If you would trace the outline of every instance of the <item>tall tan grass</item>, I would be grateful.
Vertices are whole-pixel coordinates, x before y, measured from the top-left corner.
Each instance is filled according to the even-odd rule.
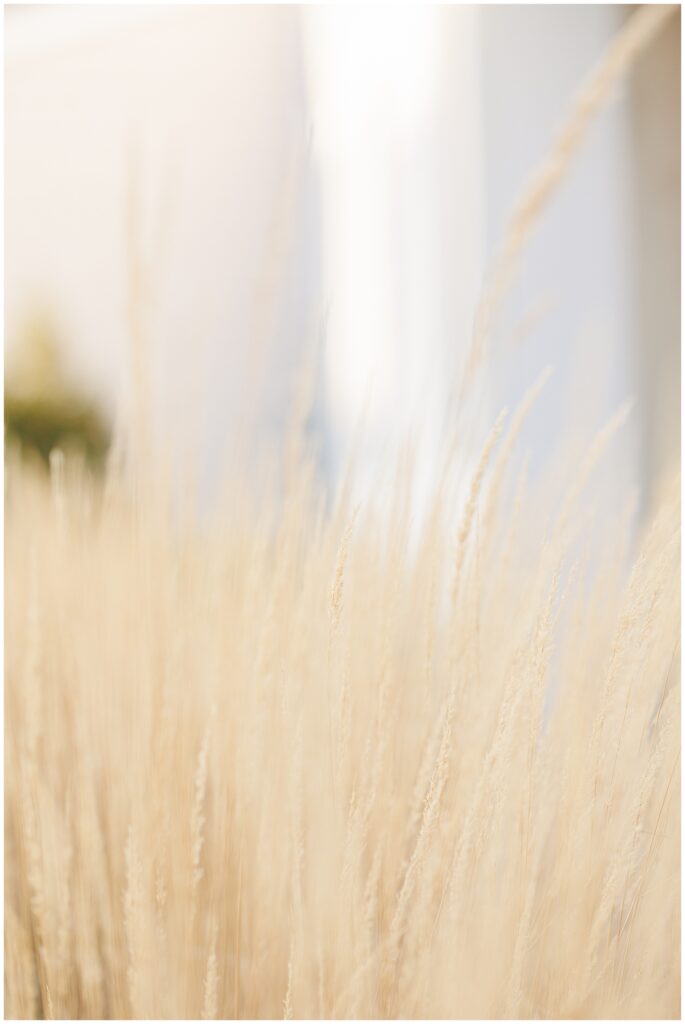
[[[515,518],[505,503],[487,504],[503,483],[481,460],[459,522],[441,492],[416,543],[400,495],[388,522],[366,507],[322,513],[311,475],[303,471],[275,525],[236,484],[230,503],[201,531],[162,510],[160,484],[154,504],[132,499],[122,483],[104,495],[68,461],[57,494],[41,476],[9,463],[6,500],[6,1008],[9,1016],[559,1016],[677,1016],[679,1003],[679,500],[675,480],[664,491],[627,575],[622,569],[623,533],[617,528],[596,573],[569,570],[570,533],[581,497],[575,484],[532,559],[525,521],[539,510],[540,494],[521,489]]]
[[[179,505],[167,475],[146,463],[134,486],[116,461],[103,488],[73,459],[53,458],[51,479],[8,456],[6,469],[5,1008],[7,1017],[373,1018],[384,1017],[679,1017],[680,1008],[680,728],[679,724],[680,516],[678,471],[665,481],[635,544],[621,509],[606,526],[599,563],[584,545],[594,526],[586,498],[620,438],[623,410],[587,443],[585,459],[568,470],[564,493],[544,480],[528,483],[520,425],[547,379],[544,372],[511,414],[497,417],[469,479],[448,444],[444,473],[419,531],[413,523],[411,459],[398,472],[388,513],[371,501],[354,507],[346,478],[329,509],[317,487],[311,454],[296,431],[286,449],[285,496],[270,502],[237,474],[211,516],[198,523]]]

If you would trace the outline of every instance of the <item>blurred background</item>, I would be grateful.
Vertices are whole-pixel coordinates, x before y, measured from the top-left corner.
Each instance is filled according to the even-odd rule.
[[[469,342],[477,298],[514,201],[548,146],[576,88],[634,8],[620,5],[395,7],[10,6],[5,7],[5,430],[47,453],[54,443],[80,436],[94,462],[101,461],[116,425],[130,420],[134,382],[145,378],[152,436],[197,461],[203,494],[211,496],[239,436],[250,459],[282,442],[304,363],[314,363],[315,402],[312,423],[323,481],[334,483],[358,423],[365,422],[358,485],[368,488],[410,431],[420,431],[424,485],[434,472],[439,439],[450,424],[450,396]],[[589,438],[628,395],[636,400],[635,414],[606,475],[639,484],[643,511],[661,473],[680,453],[680,17],[677,11],[600,117],[525,255],[524,267],[498,324],[498,339],[479,397],[479,416],[487,429],[503,405],[514,405],[546,364],[555,371],[523,432],[534,470],[545,465],[569,422]],[[466,461],[477,441],[462,439]]]

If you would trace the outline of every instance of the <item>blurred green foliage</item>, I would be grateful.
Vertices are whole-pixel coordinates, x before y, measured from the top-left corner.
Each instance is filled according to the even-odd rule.
[[[6,444],[16,443],[24,454],[35,451],[47,465],[51,450],[56,447],[67,450],[80,450],[93,468],[101,468],[110,443],[110,432],[104,417],[96,405],[66,380],[59,357],[58,339],[50,319],[44,314],[36,314],[28,324],[16,350],[17,356],[13,364],[6,367],[4,402],[5,436]]]

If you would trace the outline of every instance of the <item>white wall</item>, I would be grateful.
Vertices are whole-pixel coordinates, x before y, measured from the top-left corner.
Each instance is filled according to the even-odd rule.
[[[201,450],[208,475],[216,472],[255,378],[259,435],[280,430],[287,403],[285,364],[294,363],[310,329],[310,284],[316,292],[316,197],[307,175],[304,88],[297,10],[290,8],[156,8],[16,10],[6,21],[6,333],[10,346],[35,302],[54,310],[74,370],[112,406],[125,394],[128,377],[128,269],[132,253],[127,237],[129,197],[135,195],[149,309],[145,324],[157,401],[157,422],[172,444],[183,445],[200,417]]]
[[[280,437],[287,414],[291,373],[325,321],[326,349],[319,425],[327,440],[328,469],[335,468],[361,408],[368,402],[367,481],[413,423],[427,422],[426,476],[431,476],[430,448],[447,416],[447,396],[468,339],[484,269],[524,180],[542,156],[576,86],[620,25],[625,12],[616,6],[384,7],[370,8],[215,7],[10,9],[6,14],[6,336],[10,346],[32,304],[47,301],[57,314],[73,367],[111,404],[125,392],[127,369],[127,200],[133,185],[139,202],[142,251],[150,269],[148,321],[159,426],[177,445],[185,445],[200,409],[200,448],[207,482],[215,476],[255,380],[261,383],[252,410],[254,439]],[[675,123],[674,55],[679,60],[679,40],[671,33],[669,76],[655,56],[642,65],[638,102],[627,89],[598,121],[528,251],[522,276],[504,312],[483,423],[518,398],[546,362],[557,369],[523,436],[540,467],[570,419],[589,435],[630,392],[639,396],[637,415],[611,468],[617,486],[631,472],[648,478],[678,407],[675,275],[654,271],[673,256],[679,184],[663,191],[657,184],[664,159],[672,177],[680,146],[661,148],[648,131],[668,96],[673,109],[657,134],[662,142]],[[550,294],[558,300],[540,326],[507,356],[507,339],[528,310]],[[668,304],[668,324],[659,333],[659,358],[649,363],[650,325]],[[670,386],[669,417],[655,418],[665,380]],[[656,161],[643,173],[647,150]]]
[[[631,150],[636,172],[635,208],[635,243],[637,258],[639,348],[637,366],[640,402],[645,410],[644,429],[641,441],[642,471],[649,490],[645,498],[651,498],[661,473],[680,460],[681,368],[681,174],[681,19],[679,11],[642,59],[631,82]]]
[[[532,472],[547,464],[563,433],[572,427],[590,437],[626,398],[637,393],[636,354],[638,346],[633,187],[634,166],[630,133],[630,108],[623,88],[592,126],[582,151],[557,192],[525,254],[522,271],[501,316],[493,365],[493,391],[499,404],[510,403],[548,362],[555,371],[528,422],[522,439],[533,451]],[[491,256],[523,184],[546,152],[581,81],[594,66],[623,22],[622,8],[597,5],[482,7],[480,20],[487,205],[487,248]],[[606,460],[605,471],[617,488],[638,471],[639,409]],[[537,327],[516,344],[511,342],[529,311],[548,303],[550,308]]]
[[[303,11],[316,168],[321,182],[323,257],[323,293],[327,308],[326,395],[334,444],[342,448],[364,413],[367,439],[362,470],[365,488],[378,488],[378,468],[394,458],[410,432],[422,429],[424,443],[419,460],[426,486],[434,469],[433,461],[447,411],[448,389],[466,349],[482,272],[483,204],[477,38],[478,9],[471,7],[349,7],[307,8]]]

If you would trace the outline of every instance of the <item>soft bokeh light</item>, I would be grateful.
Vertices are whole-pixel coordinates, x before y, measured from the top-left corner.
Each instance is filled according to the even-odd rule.
[[[361,416],[368,436],[359,470],[371,487],[381,465],[397,452],[409,433],[422,435],[421,469],[430,478],[440,433],[450,422],[450,396],[468,345],[479,291],[516,194],[543,154],[576,87],[625,18],[619,7],[363,7],[10,7],[6,14],[6,336],[9,353],[36,307],[51,309],[68,368],[116,420],[130,405],[131,292],[140,300],[135,331],[145,342],[156,432],[169,447],[198,454],[210,490],[238,428],[250,419],[250,445],[270,444],[285,431],[297,371],[317,338],[322,338],[315,430],[322,448],[321,471],[333,480]],[[504,404],[515,404],[545,364],[558,370],[524,432],[535,469],[545,461],[569,416],[588,436],[629,395],[636,399],[636,413],[614,470],[617,479],[651,482],[673,454],[677,415],[678,315],[679,108],[677,18],[598,122],[531,244],[517,286],[503,312],[494,360],[479,389],[478,411],[484,431]],[[463,437],[462,456],[468,462],[479,442]],[[568,382],[581,377],[570,405]]]

